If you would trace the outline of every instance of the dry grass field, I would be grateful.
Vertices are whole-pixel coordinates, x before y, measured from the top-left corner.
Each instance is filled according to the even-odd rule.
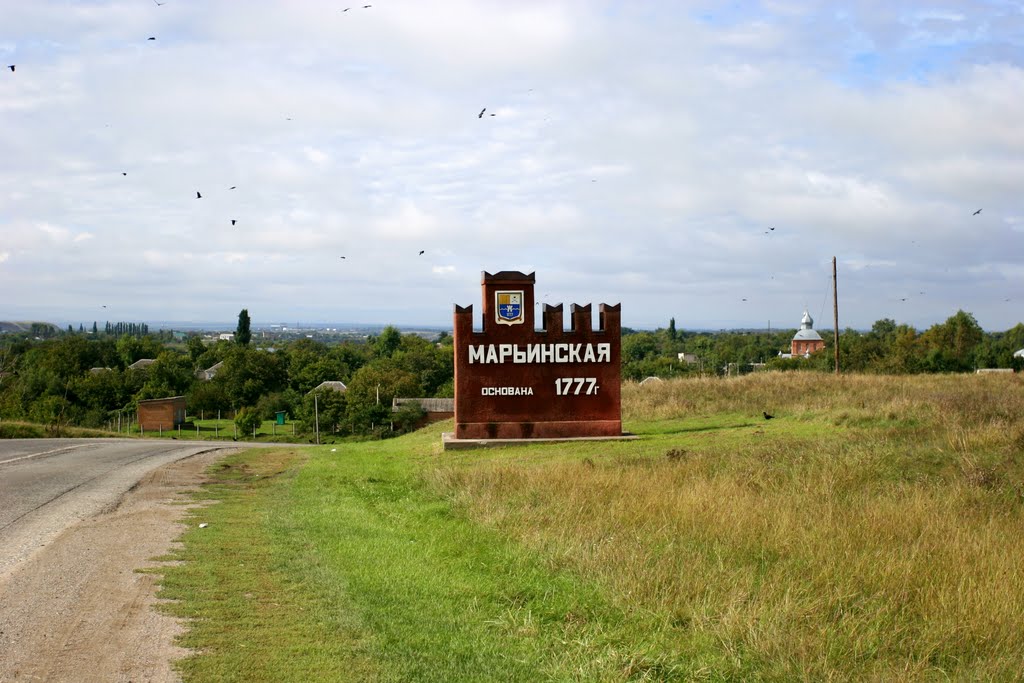
[[[644,437],[636,442],[564,447],[532,447],[452,458],[422,470],[427,481],[474,521],[534,550],[552,569],[569,571],[596,581],[619,607],[653,618],[652,658],[625,678],[660,678],[658,661],[673,662],[671,677],[760,680],[1015,680],[1024,675],[1024,386],[1021,376],[837,376],[807,373],[768,373],[729,379],[689,379],[623,387],[623,414],[626,428]]]

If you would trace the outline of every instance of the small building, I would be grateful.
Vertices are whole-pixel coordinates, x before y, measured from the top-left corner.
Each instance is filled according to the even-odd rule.
[[[342,381],[324,381],[312,390],[310,393],[326,390],[336,391],[342,393],[347,392],[347,387]]]
[[[108,367],[93,367],[89,369],[89,374],[100,374],[112,371],[112,368]]]
[[[683,352],[677,354],[678,361],[682,363],[693,364],[697,364],[699,360],[696,354]]]
[[[144,431],[156,431],[164,429],[170,430],[185,422],[186,404],[184,395],[166,398],[142,400],[138,401],[138,408],[137,412],[140,429]]]
[[[649,384],[661,383],[664,381],[660,377],[654,376],[649,376],[639,382],[640,387],[641,386]]]
[[[801,322],[801,326],[791,341],[791,348],[790,352],[793,357],[798,356],[808,356],[824,348],[825,343],[821,336],[813,329],[813,320],[805,309]]]
[[[392,412],[398,412],[404,405],[411,404],[418,404],[424,412],[424,417],[418,426],[423,426],[427,424],[444,420],[454,417],[454,398],[396,398],[393,399],[392,408]]]
[[[141,370],[146,368],[155,362],[155,359],[140,359],[130,365],[129,365],[127,369],[132,370]]]
[[[214,378],[223,365],[223,360],[204,370],[200,370],[196,372],[196,377],[201,380],[208,381]]]
[[[218,341],[234,341],[234,333],[220,333],[218,336]]]

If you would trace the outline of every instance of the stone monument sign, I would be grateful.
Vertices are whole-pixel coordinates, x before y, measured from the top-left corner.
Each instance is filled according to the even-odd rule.
[[[535,274],[505,271],[482,274],[482,330],[474,331],[472,306],[454,308],[455,380],[455,439],[512,439],[590,437],[621,437],[621,357],[621,306],[600,304],[596,329],[593,324],[590,305],[572,305],[570,330],[563,329],[563,306],[543,305],[541,327],[535,325]]]

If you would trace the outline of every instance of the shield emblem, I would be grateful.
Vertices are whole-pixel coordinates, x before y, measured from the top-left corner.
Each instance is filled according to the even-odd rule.
[[[496,291],[496,323],[501,324],[512,325],[521,324],[525,321],[523,307],[524,291],[520,290],[516,291]]]

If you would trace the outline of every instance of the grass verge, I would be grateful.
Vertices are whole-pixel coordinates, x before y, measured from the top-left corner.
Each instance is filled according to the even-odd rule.
[[[181,664],[186,680],[514,681],[519,680],[1017,680],[1024,655],[1024,536],[1024,385],[1016,378],[935,377],[899,378],[788,375],[753,376],[725,381],[687,380],[623,389],[625,428],[641,435],[641,441],[520,446],[492,451],[439,453],[439,426],[389,441],[297,450],[249,451],[222,463],[203,495],[216,502],[194,513],[177,566],[166,569],[163,592],[174,612],[191,620],[186,642],[197,653]]]

